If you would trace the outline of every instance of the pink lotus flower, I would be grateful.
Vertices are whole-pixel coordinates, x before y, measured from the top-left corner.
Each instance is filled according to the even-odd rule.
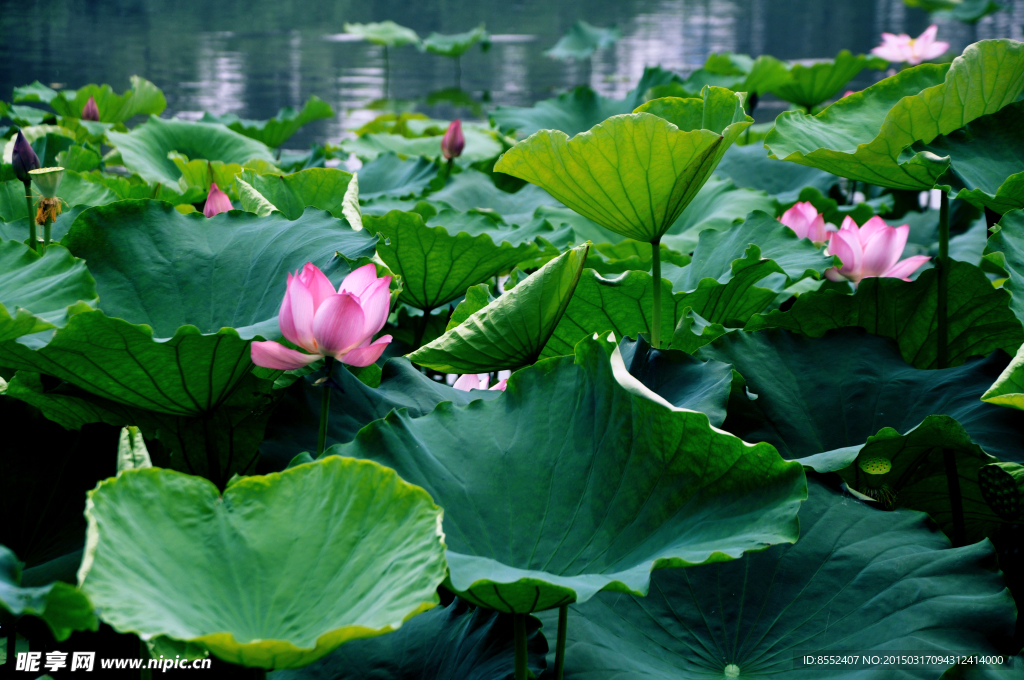
[[[926,60],[933,59],[942,55],[949,49],[949,43],[935,40],[938,28],[936,25],[931,25],[917,38],[912,38],[907,34],[896,35],[889,33],[882,33],[883,44],[871,50],[873,54],[894,63],[906,62],[911,65],[916,65]]]
[[[449,160],[461,155],[465,145],[465,139],[462,131],[460,119],[457,119],[450,124],[441,141],[441,147],[444,157]]]
[[[289,273],[286,292],[279,315],[279,326],[285,338],[308,353],[297,351],[273,341],[258,341],[251,344],[251,361],[260,366],[281,370],[293,370],[329,356],[353,366],[367,366],[378,359],[393,338],[388,334],[372,342],[373,336],[381,330],[388,316],[390,303],[390,276],[377,278],[374,264],[368,264],[353,271],[343,281],[337,292],[326,276],[313,264],[307,263],[301,272],[294,276]]]
[[[808,238],[817,245],[823,245],[828,239],[829,232],[826,227],[823,215],[819,214],[811,202],[798,202],[785,212],[778,220],[795,232],[799,238]]]
[[[463,391],[469,391],[473,389],[488,390],[486,389],[505,391],[508,378],[503,379],[488,389],[489,381],[489,374],[485,373],[479,374],[465,374],[460,376],[453,385],[455,389]]]
[[[90,96],[81,113],[81,119],[84,120],[94,121],[98,122],[100,118],[97,104],[94,97]]]
[[[229,211],[233,209],[230,199],[224,192],[219,189],[216,183],[212,183],[204,207],[203,213],[208,218],[220,213]]]
[[[859,228],[851,217],[847,216],[838,232],[830,232],[827,252],[840,258],[843,264],[839,269],[833,267],[825,270],[825,276],[832,281],[850,280],[856,286],[862,279],[872,277],[892,277],[910,281],[908,276],[932,258],[925,256],[913,256],[900,261],[909,233],[909,226],[889,227],[880,216],[874,216]]]

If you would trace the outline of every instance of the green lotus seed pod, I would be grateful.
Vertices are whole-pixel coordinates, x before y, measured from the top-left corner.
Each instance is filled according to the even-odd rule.
[[[892,468],[892,464],[889,459],[882,457],[874,457],[865,459],[859,462],[859,468],[865,473],[873,475],[880,475],[888,473]]]
[[[1022,517],[1022,506],[1024,506],[1024,465],[1008,462],[1000,462],[980,467],[978,475],[978,479],[982,496],[995,513],[1002,518],[1009,520],[1016,520]]]
[[[45,198],[54,198],[64,174],[64,167],[48,167],[32,170],[28,173],[39,192]]]

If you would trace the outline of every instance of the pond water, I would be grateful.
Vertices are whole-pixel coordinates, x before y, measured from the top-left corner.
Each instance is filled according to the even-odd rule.
[[[199,118],[203,111],[252,118],[269,118],[282,106],[298,106],[313,93],[332,104],[337,117],[311,124],[287,143],[292,149],[337,138],[376,115],[366,106],[388,96],[437,117],[480,117],[494,105],[527,105],[584,82],[603,94],[619,97],[635,85],[645,65],[659,65],[684,74],[700,66],[709,53],[727,51],[800,59],[831,57],[842,48],[864,53],[877,44],[881,31],[918,33],[928,25],[928,15],[897,0],[448,0],[441,2],[413,0],[223,0],[202,3],[176,0],[76,0],[33,2],[0,0],[0,99],[10,99],[11,87],[37,80],[74,87],[90,82],[110,83],[118,92],[127,88],[129,75],[139,74],[163,88],[169,102],[165,116]],[[386,79],[383,49],[344,35],[344,23],[387,20],[413,27],[422,37],[433,31],[453,34],[484,23],[494,37],[488,53],[474,48],[461,59],[461,76],[452,59],[421,53],[411,46],[391,51]],[[563,63],[543,55],[574,21],[581,18],[597,26],[618,25],[624,38],[586,63]],[[956,22],[940,24],[939,36],[957,51],[981,38],[1004,37],[1024,40],[1024,0],[1003,0],[1009,7],[971,26]],[[771,120],[784,105],[767,101],[758,110],[759,120]],[[450,94],[457,85],[470,106],[453,105]],[[866,71],[854,85],[865,86],[881,75]]]

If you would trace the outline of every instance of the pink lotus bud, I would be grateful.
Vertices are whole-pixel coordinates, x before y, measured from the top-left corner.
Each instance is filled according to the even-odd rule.
[[[450,124],[441,141],[441,147],[444,157],[449,160],[458,157],[462,154],[465,144],[465,139],[462,131],[460,119],[457,119]]]
[[[810,202],[798,202],[783,214],[779,221],[794,231],[799,238],[808,238],[819,247],[828,241],[828,230],[823,217]]]
[[[390,276],[377,277],[375,265],[368,264],[350,273],[336,292],[327,277],[313,264],[307,263],[301,272],[288,276],[287,287],[279,315],[279,324],[283,337],[306,352],[295,350],[273,341],[254,341],[251,346],[251,361],[260,366],[281,370],[293,370],[312,363],[320,358],[330,356],[352,366],[366,366],[376,361],[393,338],[388,334],[373,341],[373,336],[384,327],[390,307]]]
[[[83,120],[96,121],[97,123],[100,119],[100,117],[97,104],[94,97],[91,95],[89,99],[82,109],[81,118]]]
[[[216,183],[212,183],[204,207],[203,213],[208,218],[220,213],[229,211],[233,209],[230,199],[224,192],[219,189]]]
[[[931,25],[917,38],[912,38],[907,34],[896,35],[889,33],[882,33],[883,44],[872,49],[872,53],[893,63],[900,63],[904,62],[911,65],[916,65],[926,60],[933,59],[942,55],[949,49],[949,43],[935,40],[938,29],[937,25]]]
[[[838,232],[831,232],[827,252],[840,258],[843,267],[837,268],[833,267],[825,271],[826,277],[833,281],[850,281],[856,286],[862,279],[872,277],[893,277],[909,281],[909,276],[931,258],[927,256],[913,256],[900,261],[909,233],[909,226],[891,227],[878,216],[873,217],[859,228],[851,217],[847,216]]]

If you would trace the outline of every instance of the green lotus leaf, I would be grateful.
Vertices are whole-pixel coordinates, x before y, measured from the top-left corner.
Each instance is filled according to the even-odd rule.
[[[239,195],[243,209],[264,217],[274,210],[279,211],[292,221],[300,218],[309,205],[329,212],[336,218],[345,219],[352,228],[360,229],[362,225],[358,199],[359,187],[356,175],[336,168],[311,168],[287,175],[259,174],[251,170],[244,170],[237,181]]]
[[[352,139],[343,139],[339,147],[346,153],[352,153],[365,162],[373,160],[384,153],[395,153],[402,157],[422,156],[431,159],[442,158],[441,145],[442,135],[425,136],[412,138],[390,133],[371,133]],[[465,140],[465,147],[458,160],[462,163],[469,164],[492,159],[502,153],[506,147],[499,135],[485,127],[467,124],[462,126]]]
[[[941,17],[946,17],[969,23],[975,23],[986,15],[1003,9],[1003,5],[993,0],[904,0],[905,4],[911,7],[918,7]]]
[[[430,201],[443,203],[458,211],[481,210],[490,210],[502,216],[507,223],[524,225],[534,217],[537,209],[542,206],[558,206],[562,205],[543,189],[537,186],[526,184],[513,193],[498,188],[487,174],[474,169],[469,169],[452,177],[445,187],[428,195]]]
[[[236,177],[242,170],[242,165],[235,163],[224,163],[220,161],[190,160],[184,155],[172,151],[168,153],[168,157],[177,167],[181,174],[177,188],[183,196],[190,198],[195,197],[195,202],[204,202],[213,182],[232,199],[238,198],[235,185]]]
[[[430,53],[455,58],[460,57],[474,45],[480,42],[485,50],[489,46],[490,36],[482,25],[469,31],[455,34],[445,35],[433,32],[421,42],[421,48]]]
[[[724,151],[749,121],[743,112],[742,98],[724,89],[710,88],[704,92],[703,100],[667,98],[648,102],[635,113],[613,117],[570,139],[561,131],[540,131],[503,154],[493,169],[519,177],[539,186],[567,206],[604,227],[632,239],[651,242],[664,235],[707,180]],[[695,127],[706,123],[715,129]]]
[[[74,220],[69,220],[65,215],[71,207],[86,207],[106,204],[119,200],[118,194],[104,185],[93,181],[90,175],[65,169],[64,177],[57,191],[57,196],[66,204],[61,214],[53,224],[52,237],[56,240],[61,239]],[[15,238],[22,240],[27,238],[28,234],[27,210],[24,185],[16,180],[0,183],[0,219],[7,222],[24,222],[24,229],[17,230]],[[38,198],[37,194],[33,196],[34,205]]]
[[[298,111],[292,107],[284,107],[274,117],[267,120],[252,120],[240,119],[236,114],[226,114],[218,116],[206,112],[200,122],[219,123],[238,133],[261,142],[271,148],[278,148],[306,124],[321,119],[331,118],[335,115],[331,106],[315,95],[308,99],[302,109]]]
[[[37,80],[29,85],[15,87],[13,90],[12,101],[19,103],[29,102],[48,103],[57,95],[57,90],[49,87]]]
[[[40,97],[39,101],[46,101],[58,115],[74,118],[81,118],[83,108],[90,97],[94,97],[98,108],[101,122],[112,123],[120,123],[128,120],[137,115],[160,115],[168,105],[161,90],[152,83],[138,76],[131,76],[131,89],[120,95],[116,94],[109,85],[87,85],[77,90],[66,90],[58,91],[52,96]]]
[[[56,163],[59,167],[63,167],[68,171],[87,172],[97,168],[102,164],[102,160],[99,154],[95,150],[77,144],[61,152],[56,159]]]
[[[845,177],[895,189],[923,190],[932,188],[949,166],[950,160],[926,151],[909,150],[916,142],[928,143],[940,135],[946,135],[983,116],[994,113],[1015,100],[1024,88],[1024,44],[1009,40],[984,40],[969,46],[950,66],[926,64],[907,69],[860,92],[843,98],[815,116],[796,111],[784,112],[764,141],[773,157],[814,167]]]
[[[229,662],[266,668],[291,668],[309,664],[350,640],[372,637],[400,628],[404,621],[437,604],[436,588],[446,576],[441,511],[424,491],[401,480],[394,472],[372,462],[334,457],[266,476],[240,478],[221,494],[206,480],[159,468],[132,469],[90,491],[86,514],[89,522],[87,550],[78,576],[81,587],[113,628],[148,639],[158,636],[200,645]],[[314,528],[296,532],[298,526]]]
[[[589,251],[586,266],[606,277],[632,270],[648,271],[652,270],[653,256],[651,244],[627,239],[614,244],[610,243],[599,243]],[[663,242],[659,247],[661,262],[681,268],[690,263],[690,256],[681,254],[671,249]]]
[[[937,368],[937,271],[929,268],[914,281],[877,277],[862,280],[855,294],[849,295],[833,290],[824,290],[800,295],[788,311],[775,310],[751,319],[745,330],[777,327],[819,338],[831,329],[858,326],[874,334],[896,339],[905,361],[919,368]],[[1013,355],[1024,341],[1024,329],[1010,307],[1011,299],[1007,292],[993,287],[981,269],[968,263],[951,260],[949,272],[948,323],[948,357],[950,366],[956,366],[973,356],[984,356],[999,348]]]
[[[437,175],[438,169],[432,162],[422,157],[414,159],[401,159],[395,153],[380,154],[376,159],[363,165],[357,172],[360,198],[364,200],[387,196],[404,197],[421,193]]]
[[[512,677],[514,670],[514,640],[512,616],[472,606],[457,598],[447,608],[437,607],[408,621],[401,629],[390,634],[348,643],[345,647],[302,669],[280,671],[270,677],[274,680],[362,680],[368,678],[388,678],[394,680],[489,680]],[[540,630],[540,622],[535,617],[527,617],[528,668],[537,678],[544,669],[548,644]]]
[[[588,59],[598,50],[611,46],[622,38],[622,31],[614,25],[607,28],[597,27],[578,19],[558,41],[554,46],[544,52],[546,56],[557,59]]]
[[[430,221],[439,226],[427,226],[422,215],[412,212],[391,211],[382,217],[365,217],[365,225],[367,232],[383,236],[377,247],[378,256],[394,272],[402,276],[403,290],[400,298],[403,302],[427,311],[437,308],[465,294],[467,288],[487,280],[540,252],[527,229],[497,228],[492,221],[482,216],[474,220],[460,219],[456,226],[440,226],[461,215],[445,210]]]
[[[999,461],[983,451],[957,421],[949,416],[933,415],[905,434],[891,428],[884,428],[869,438],[847,467],[838,470],[839,475],[855,490],[876,499],[886,508],[905,508],[927,512],[950,537],[954,535],[949,489],[944,458],[944,451],[953,452],[961,498],[966,542],[973,543],[993,534],[1011,519],[1001,517],[986,501],[979,482],[979,472],[982,467]],[[889,469],[881,474],[867,472],[863,463],[875,459],[889,461]],[[832,471],[836,464],[819,466],[822,471]]]
[[[799,662],[802,655],[932,654],[965,646],[982,654],[997,654],[1015,620],[1015,608],[995,564],[995,554],[988,541],[955,550],[924,514],[906,510],[882,513],[813,479],[809,484],[809,497],[799,511],[801,538],[793,545],[776,546],[729,562],[655,572],[647,598],[608,592],[569,609],[565,678],[625,677],[651,680],[736,677],[853,679],[867,677],[936,678],[943,667],[919,665],[882,670],[870,665],[805,666]],[[553,619],[544,614],[545,631]]]
[[[570,302],[581,276],[589,245],[584,245],[572,249],[546,264],[488,306],[473,314],[462,324],[448,331],[439,338],[410,354],[409,359],[415,363],[438,371],[454,373],[477,373],[501,370],[514,370],[533,363],[539,358]]]
[[[1024,101],[1008,105],[994,114],[979,118],[961,128],[920,147],[937,155],[952,158],[949,173],[939,181],[952,185],[951,197],[964,199],[979,207],[987,207],[1001,214],[1016,209],[1024,208]]]
[[[418,35],[413,29],[401,26],[392,21],[388,20],[380,23],[345,23],[344,28],[345,32],[359,37],[374,44],[390,47],[398,47],[406,45],[419,43],[420,39]]]
[[[243,164],[254,159],[274,163],[274,157],[267,146],[218,124],[195,122],[173,119],[167,120],[152,116],[147,122],[126,133],[110,132],[107,139],[118,150],[125,166],[149,182],[165,185],[176,186],[182,175],[181,170],[168,155],[172,150],[192,160],[221,161],[225,163]]]
[[[826,196],[839,181],[839,177],[812,167],[802,166],[795,163],[783,163],[769,157],[761,146],[752,144],[747,146],[733,145],[727,150],[715,171],[717,176],[730,179],[738,187],[764,191],[782,203],[790,203],[800,200],[801,191],[807,187],[813,187]]]
[[[580,86],[555,98],[541,101],[530,107],[498,107],[490,114],[490,118],[504,133],[514,131],[521,137],[531,135],[540,130],[551,129],[560,130],[570,136],[586,131],[612,116],[630,113],[648,99],[646,95],[649,89],[678,80],[678,76],[659,67],[646,67],[636,88],[627,93],[623,100],[613,100],[597,94],[589,86]]]
[[[1011,308],[1019,319],[1024,323],[1024,210],[1014,210],[1005,214],[993,229],[993,233],[986,244],[983,266],[994,264],[999,274],[1008,277],[1001,288],[1011,295]]]
[[[742,221],[750,212],[759,211],[775,214],[778,208],[777,201],[763,192],[739,188],[731,181],[712,175],[662,238],[662,242],[679,253],[691,253],[696,247],[701,233],[706,230],[714,230],[723,231]]]
[[[66,248],[54,245],[40,254],[23,244],[15,241],[0,241],[0,343],[65,325],[70,314],[88,309],[97,302],[95,281],[86,268],[85,261],[73,257]]]
[[[773,84],[770,91],[781,99],[803,107],[808,111],[832,98],[851,80],[865,68],[869,67],[885,69],[889,62],[861,54],[853,55],[847,50],[843,50],[832,60],[825,60],[806,65],[796,62],[788,68],[788,77]]]
[[[88,598],[74,586],[60,581],[40,587],[21,587],[22,566],[12,551],[0,544],[0,610],[4,610],[15,616],[30,615],[44,619],[57,642],[66,640],[75,630],[98,631],[99,623]],[[6,665],[13,667],[13,660]]]
[[[564,356],[514,373],[503,395],[494,401],[476,401],[463,408],[441,403],[432,413],[416,419],[399,410],[361,430],[353,442],[328,449],[328,454],[372,459],[394,468],[402,478],[424,487],[443,508],[449,572],[446,586],[467,600],[498,611],[524,613],[587,600],[603,589],[646,595],[652,570],[726,560],[775,543],[795,541],[798,530],[795,515],[807,486],[800,466],[783,462],[771,447],[747,444],[710,426],[707,416],[650,399],[650,392],[628,374],[617,351],[609,360],[610,343],[587,338],[577,346],[575,360]],[[508,489],[524,484],[535,492],[509,495]],[[527,279],[507,295],[529,284]]]
[[[1024,347],[1018,351],[1016,356],[991,386],[980,398],[984,401],[993,404],[1024,410]]]
[[[708,321],[693,311],[692,307],[684,307],[679,314],[669,348],[691,354],[701,347],[708,344],[730,331],[722,324]]]
[[[53,120],[53,114],[38,108],[14,104],[10,104],[0,101],[0,118],[7,118],[20,127],[24,127],[40,125],[49,120]]]
[[[973,359],[958,367],[940,370],[921,370],[905,364],[892,340],[869,335],[858,329],[842,329],[817,340],[777,330],[730,333],[697,351],[696,357],[729,363],[744,379],[744,386],[734,390],[724,428],[747,441],[765,441],[774,445],[783,456],[817,466],[827,463],[829,458],[854,454],[869,438],[886,427],[905,434],[931,415],[947,415],[963,425],[973,441],[999,460],[1024,460],[1024,424],[1014,411],[982,402],[980,398],[1007,365],[1007,357],[997,352],[983,360]]]

